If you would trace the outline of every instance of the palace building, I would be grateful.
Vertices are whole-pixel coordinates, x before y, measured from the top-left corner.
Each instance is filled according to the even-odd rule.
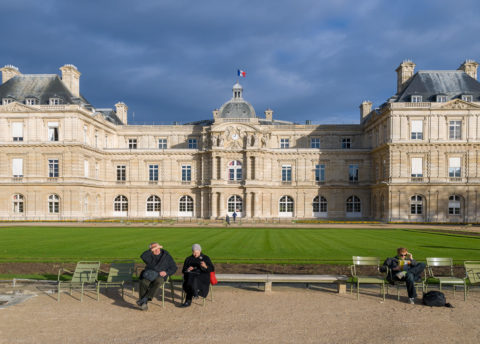
[[[80,94],[80,73],[74,65],[61,66],[61,74],[22,74],[18,68],[10,65],[1,68],[2,82],[0,89],[0,220],[76,220],[118,218],[168,218],[185,217],[216,219],[235,212],[242,218],[348,219],[417,222],[480,222],[480,84],[477,80],[477,63],[468,59],[456,70],[416,70],[413,61],[403,61],[397,69],[397,93],[376,109],[367,100],[360,104],[360,124],[344,125],[324,125],[298,124],[274,119],[273,111],[267,108],[261,116],[244,98],[242,85],[235,83],[232,98],[215,111],[212,118],[182,125],[128,125],[126,103],[115,103],[115,109],[97,108]]]

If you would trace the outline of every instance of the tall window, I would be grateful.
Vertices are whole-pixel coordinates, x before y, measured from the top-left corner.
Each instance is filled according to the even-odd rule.
[[[416,178],[424,177],[423,176],[423,158],[411,158],[411,177]]]
[[[116,180],[119,181],[126,181],[126,165],[117,165],[116,174]]]
[[[327,213],[327,201],[325,197],[321,196],[316,196],[313,200],[313,210],[314,216],[319,216],[319,213]]]
[[[318,182],[325,182],[325,165],[323,164],[318,164],[316,165],[315,166],[315,181]]]
[[[158,140],[158,148],[161,149],[167,149],[167,139],[165,138],[161,138],[159,139]]]
[[[49,101],[49,105],[60,105],[61,103],[61,102],[60,98],[50,98]]]
[[[193,201],[192,197],[185,195],[180,198],[179,205],[179,210],[181,214],[188,215],[193,215]]]
[[[461,161],[460,157],[450,157],[449,160],[449,177],[452,178],[460,178],[461,176]]]
[[[227,204],[228,208],[228,212],[231,213],[235,212],[240,216],[243,210],[243,204],[242,199],[241,197],[237,195],[232,195],[228,200]]]
[[[418,215],[422,214],[423,212],[423,197],[419,195],[415,195],[411,197],[411,214]]]
[[[58,122],[48,122],[48,140],[51,141],[59,141],[59,137]]]
[[[60,200],[58,195],[54,194],[48,196],[48,205],[49,213],[54,214],[59,213],[59,202]]]
[[[58,159],[48,159],[48,173],[49,178],[55,178],[59,177],[59,163]]]
[[[460,215],[461,213],[461,201],[460,197],[456,195],[453,195],[449,197],[448,210],[449,215]]]
[[[129,149],[137,149],[137,140],[136,138],[132,138],[128,140]]]
[[[279,215],[282,216],[293,216],[294,204],[292,197],[288,196],[285,195],[280,198],[279,205]]]
[[[447,96],[445,95],[437,95],[436,98],[436,102],[446,102],[447,100]]]
[[[23,159],[19,158],[16,158],[12,159],[12,176],[15,178],[19,178],[23,177]]]
[[[16,213],[24,213],[24,196],[20,194],[16,194],[14,195],[13,196],[13,212]]]
[[[342,149],[350,149],[351,147],[351,138],[342,138]]]
[[[114,200],[114,212],[120,213],[124,213],[128,212],[128,199],[123,195],[118,195]]]
[[[281,138],[280,141],[280,148],[285,149],[289,148],[289,138]]]
[[[182,165],[182,182],[190,182],[191,180],[191,165]]]
[[[349,165],[349,183],[355,184],[358,183],[359,179],[359,169],[358,164],[351,164],[353,165]]]
[[[311,148],[320,148],[320,138],[311,138],[310,145]]]
[[[25,104],[28,105],[38,105],[38,99],[34,98],[26,98],[25,100]]]
[[[15,100],[11,98],[3,98],[2,101],[2,105],[7,105],[13,102]]]
[[[461,98],[464,101],[468,102],[472,102],[473,100],[473,96],[471,95],[462,95]]]
[[[149,181],[158,181],[158,165],[149,165]]]
[[[12,125],[12,137],[13,141],[23,141],[23,122],[13,122]]]
[[[456,121],[450,121],[449,124],[449,139],[454,140],[460,140],[461,138],[461,124],[462,122],[458,120],[454,120]]]
[[[282,182],[291,182],[292,178],[292,169],[291,165],[282,165]]]
[[[197,149],[197,139],[188,139],[188,148],[191,149]]]
[[[161,210],[161,201],[159,197],[155,195],[151,195],[147,200],[147,213],[154,213],[158,216]]]
[[[422,102],[422,96],[416,95],[412,95],[411,98],[411,102],[413,103],[417,103]]]
[[[411,123],[411,139],[414,140],[422,140],[423,138],[423,121],[421,120],[412,120]]]
[[[361,204],[360,199],[356,196],[349,196],[351,197],[347,198],[346,205],[346,211],[347,215],[352,214],[357,215],[361,214]]]
[[[240,161],[230,161],[228,166],[228,170],[229,180],[232,181],[241,181],[242,179],[242,165]]]
[[[84,177],[87,178],[89,177],[89,162],[88,160],[84,160]]]

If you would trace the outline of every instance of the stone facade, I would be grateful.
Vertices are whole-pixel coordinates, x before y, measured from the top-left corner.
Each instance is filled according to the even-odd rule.
[[[22,75],[16,66],[2,67],[3,82],[0,88],[0,191],[0,220],[40,220],[174,217],[223,218],[234,211],[242,218],[275,218],[280,217],[424,222],[480,222],[480,84],[476,80],[476,63],[468,60],[456,71],[414,72],[415,64],[406,60],[398,68],[398,93],[378,108],[372,110],[372,103],[365,101],[360,105],[360,125],[304,125],[275,120],[269,108],[262,117],[257,116],[252,106],[243,99],[243,89],[238,83],[233,87],[233,98],[213,113],[213,119],[184,125],[127,125],[128,106],[121,102],[116,104],[116,109],[96,109],[80,95],[78,70],[72,65],[62,66],[62,79],[55,75]],[[451,78],[467,78],[469,84],[451,92],[438,91],[434,101],[424,94],[421,99],[414,89],[421,78],[432,78],[439,73],[444,80],[433,88],[452,84]],[[28,95],[20,92],[29,84],[36,85]],[[54,93],[46,93],[46,84],[57,87]]]

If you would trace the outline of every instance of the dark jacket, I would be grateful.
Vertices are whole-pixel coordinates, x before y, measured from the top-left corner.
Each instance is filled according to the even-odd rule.
[[[395,280],[394,275],[399,271],[394,271],[393,269],[398,267],[400,258],[397,256],[393,257],[391,257],[386,259],[383,264],[379,271],[386,272],[388,269],[387,280],[392,282]],[[417,261],[413,259],[410,259],[406,258],[403,260],[410,261],[410,267],[413,267],[417,265]]]
[[[184,275],[184,279],[183,288],[187,294],[187,296],[197,296],[197,294],[200,296],[205,297],[208,295],[210,284],[210,272],[215,271],[214,266],[209,257],[202,253],[200,257],[196,258],[192,255],[186,258],[184,264],[182,271]],[[203,260],[208,268],[204,268],[200,265]],[[187,271],[190,266],[194,268],[191,272]]]
[[[160,255],[159,261],[154,254],[150,250],[146,250],[146,251],[142,253],[141,258],[146,265],[145,270],[154,270],[158,272],[165,271],[169,277],[176,272],[177,268],[176,264],[171,256],[167,251],[162,249]]]

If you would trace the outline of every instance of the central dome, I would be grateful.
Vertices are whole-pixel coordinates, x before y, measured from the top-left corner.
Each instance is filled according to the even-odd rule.
[[[233,96],[231,100],[222,105],[219,111],[219,117],[224,118],[254,118],[256,117],[254,108],[251,104],[244,100],[242,96],[243,90],[242,86],[238,82],[232,87],[233,92]]]

